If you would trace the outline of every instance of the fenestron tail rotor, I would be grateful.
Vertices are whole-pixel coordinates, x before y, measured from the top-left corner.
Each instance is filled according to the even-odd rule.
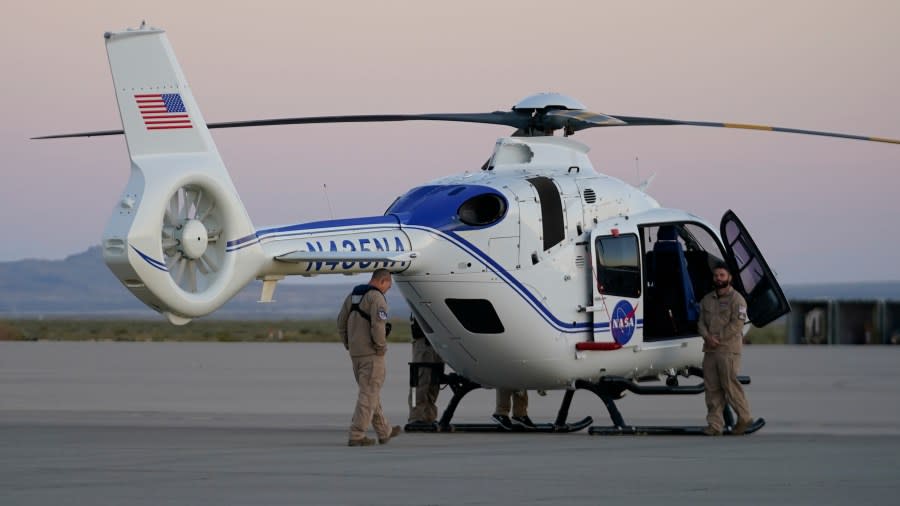
[[[575,99],[556,93],[540,93],[525,98],[508,111],[498,111],[483,113],[436,113],[414,114],[348,115],[332,116],[299,117],[208,123],[207,129],[284,125],[416,121],[444,121],[504,125],[515,129],[514,136],[537,136],[552,135],[555,131],[562,130],[564,135],[570,135],[581,130],[600,127],[643,126],[672,126],[676,125],[756,130],[830,137],[896,144],[900,144],[900,140],[888,138],[753,124],[680,120],[675,119],[604,114],[592,112]],[[45,136],[34,139],[120,135],[121,129]]]
[[[222,214],[212,194],[199,185],[188,185],[179,188],[173,193],[165,209],[162,232],[162,245],[165,264],[174,282],[183,290],[190,293],[201,293],[216,280],[225,252],[225,243],[221,238]]]

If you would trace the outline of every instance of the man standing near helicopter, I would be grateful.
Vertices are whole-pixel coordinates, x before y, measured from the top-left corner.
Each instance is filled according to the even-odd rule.
[[[436,402],[440,389],[440,383],[432,381],[435,376],[435,370],[431,367],[420,367],[417,371],[417,378],[415,390],[415,404],[410,406],[408,423],[415,425],[433,425],[437,420],[438,410]],[[429,342],[422,328],[414,316],[410,314],[411,334],[413,340],[412,347],[412,362],[420,364],[431,364],[439,368],[438,372],[442,371],[444,362]]]
[[[337,328],[345,347],[350,353],[355,378],[358,385],[358,397],[351,424],[348,446],[369,446],[374,444],[374,440],[365,436],[370,424],[374,427],[380,444],[385,444],[401,432],[400,426],[391,427],[383,413],[380,398],[380,392],[385,380],[386,370],[385,356],[387,349],[387,336],[391,330],[388,321],[388,306],[385,295],[392,285],[391,273],[386,269],[376,269],[368,284],[356,286],[344,301],[337,320]]]
[[[749,406],[742,387],[737,377],[740,366],[744,324],[747,320],[747,305],[745,299],[731,285],[732,277],[725,263],[719,263],[713,269],[713,283],[716,288],[702,299],[698,330],[704,341],[703,350],[704,354],[703,365],[706,404],[708,409],[707,418],[708,425],[702,432],[707,435],[721,435],[724,428],[724,410],[727,402],[736,412],[738,420],[732,431],[734,435],[744,434],[752,422]]]

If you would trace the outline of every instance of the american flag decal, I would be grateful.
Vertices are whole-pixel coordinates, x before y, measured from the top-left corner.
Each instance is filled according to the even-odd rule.
[[[180,95],[175,93],[135,94],[135,99],[145,125],[148,130],[179,129],[192,128],[192,123]]]

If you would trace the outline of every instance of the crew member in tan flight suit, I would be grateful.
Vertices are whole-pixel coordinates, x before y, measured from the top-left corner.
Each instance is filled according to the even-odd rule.
[[[744,323],[747,321],[747,304],[742,295],[732,288],[731,283],[732,277],[726,265],[720,264],[713,267],[713,281],[715,289],[701,300],[701,312],[698,324],[698,330],[704,341],[703,350],[704,354],[703,365],[706,404],[708,409],[707,418],[708,425],[702,432],[707,435],[721,435],[724,427],[723,411],[727,402],[736,412],[738,420],[731,434],[743,435],[752,422],[749,406],[742,387],[737,378],[740,367]]]
[[[388,322],[388,306],[385,295],[392,286],[391,272],[386,269],[377,269],[373,274],[368,284],[355,287],[352,292],[345,300],[338,316],[337,327],[345,347],[350,353],[355,378],[359,388],[357,401],[350,428],[348,446],[366,446],[373,445],[375,441],[365,436],[369,426],[372,425],[377,434],[379,444],[385,444],[400,433],[401,426],[390,426],[382,411],[380,393],[386,374],[385,356],[387,349],[386,339],[390,326]]]
[[[440,389],[440,384],[436,382],[432,383],[432,367],[420,367],[418,371],[417,385],[415,389],[415,405],[410,409],[408,423],[416,425],[429,425],[436,422],[438,414],[436,402]],[[442,368],[443,360],[429,342],[417,320],[411,314],[411,334],[413,339],[412,350],[412,361],[418,363],[425,363],[438,364]]]

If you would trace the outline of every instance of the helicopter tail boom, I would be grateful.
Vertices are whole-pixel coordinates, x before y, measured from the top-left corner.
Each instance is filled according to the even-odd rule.
[[[131,176],[106,228],[102,242],[105,262],[125,286],[150,307],[166,315],[174,323],[185,324],[192,318],[210,313],[222,305],[257,275],[264,259],[261,248],[256,244],[235,252],[227,251],[227,240],[253,233],[254,229],[206,126],[164,31],[143,26],[139,29],[104,34],[122,123],[131,160]]]

